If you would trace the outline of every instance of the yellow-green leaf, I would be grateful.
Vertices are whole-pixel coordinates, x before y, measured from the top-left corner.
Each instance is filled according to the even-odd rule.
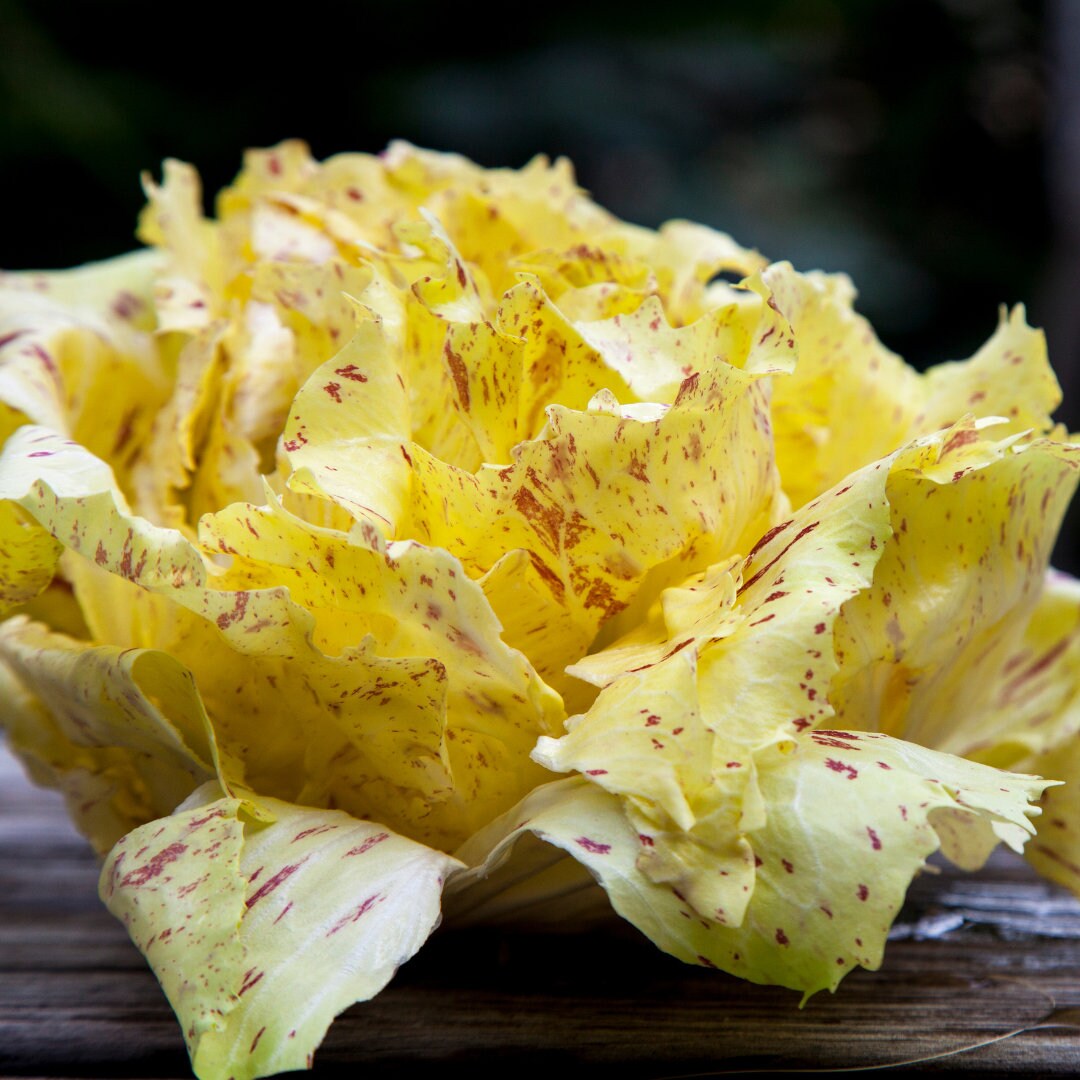
[[[244,1080],[308,1066],[332,1019],[347,1006],[375,995],[421,945],[439,921],[439,899],[445,875],[458,865],[454,859],[339,811],[309,809],[270,799],[257,799],[257,807],[268,822],[247,821],[244,801],[220,798],[210,784],[170,816],[148,823],[123,838],[113,849],[101,872],[101,893],[111,912],[120,918],[154,970],[179,1018],[199,1080]]]

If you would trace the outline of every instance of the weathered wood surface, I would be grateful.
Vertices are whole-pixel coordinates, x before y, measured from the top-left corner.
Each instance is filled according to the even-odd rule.
[[[685,966],[661,954],[622,923],[586,936],[463,930],[438,934],[375,1001],[352,1008],[337,1021],[316,1059],[315,1077],[410,1075],[423,1065],[459,1065],[478,1077],[544,1069],[635,1078],[863,1069],[926,1059],[907,1072],[1047,1077],[1080,1075],[1080,901],[1040,881],[1018,860],[1004,856],[976,877],[948,872],[916,881],[881,972],[855,972],[834,996],[820,995],[799,1011],[797,995]],[[0,747],[0,1077],[191,1077],[180,1034],[156,982],[123,931],[96,901],[96,862],[69,826],[56,796],[32,788]]]

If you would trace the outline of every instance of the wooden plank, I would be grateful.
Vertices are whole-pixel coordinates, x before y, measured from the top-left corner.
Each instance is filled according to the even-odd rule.
[[[975,877],[949,870],[917,880],[895,928],[882,972],[853,972],[835,996],[819,995],[800,1011],[797,995],[777,988],[759,987],[673,961],[617,920],[587,935],[479,930],[441,930],[380,997],[343,1013],[317,1056],[315,1078],[400,1076],[427,1065],[453,1064],[485,1077],[514,1068],[532,1073],[544,1068],[634,1078],[781,1070],[861,1069],[928,1058],[908,1073],[1065,1077],[1080,1073],[1080,901],[1035,877],[1022,861],[1004,855]],[[68,825],[56,795],[31,788],[5,754],[0,757],[0,1070],[5,1077],[190,1077],[183,1044],[171,1011],[142,959],[96,898],[97,862]]]

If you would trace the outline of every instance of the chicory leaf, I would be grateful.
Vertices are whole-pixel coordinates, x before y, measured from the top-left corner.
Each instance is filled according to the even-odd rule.
[[[112,913],[121,919],[153,968],[182,1025],[196,1075],[202,1080],[232,1077],[241,1080],[312,1066],[312,1057],[333,1018],[347,1006],[375,995],[419,948],[440,920],[439,900],[445,876],[459,864],[449,856],[396,835],[377,824],[357,820],[340,811],[309,809],[266,798],[256,800],[263,821],[250,821],[242,800],[222,798],[212,783],[197,792],[171,816],[144,825],[124,837],[109,854],[101,873],[101,895]]]

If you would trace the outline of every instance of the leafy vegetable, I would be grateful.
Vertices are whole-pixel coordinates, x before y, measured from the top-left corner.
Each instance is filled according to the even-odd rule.
[[[320,164],[295,141],[252,153],[208,220],[194,168],[168,161],[139,224],[146,251],[68,272],[0,275],[0,683],[9,741],[36,780],[62,790],[77,824],[105,858],[101,894],[147,957],[178,1015],[199,1077],[255,1077],[308,1065],[334,1014],[378,992],[439,922],[442,894],[457,920],[583,917],[600,884],[615,910],[680,959],[813,995],[857,966],[876,967],[908,884],[934,850],[972,869],[1002,840],[1080,893],[1076,789],[1080,765],[1080,585],[1046,570],[1053,539],[1077,480],[1080,448],[1049,420],[1059,396],[1042,337],[1016,308],[972,359],[917,374],[875,340],[846,277],[799,273],[702,226],[672,221],[656,232],[620,222],[578,191],[566,161],[498,171],[396,142],[382,156],[342,155]]]
[[[167,819],[136,828],[114,847],[102,871],[102,897],[150,962],[184,1027],[195,1071],[212,1075],[260,1075],[311,1066],[311,1048],[320,1043],[333,1017],[349,1004],[375,995],[424,941],[439,920],[439,898],[445,874],[458,863],[448,856],[337,811],[307,809],[272,799],[258,800],[255,807],[271,821],[245,821],[245,802],[217,797],[212,784],[199,789]]]

